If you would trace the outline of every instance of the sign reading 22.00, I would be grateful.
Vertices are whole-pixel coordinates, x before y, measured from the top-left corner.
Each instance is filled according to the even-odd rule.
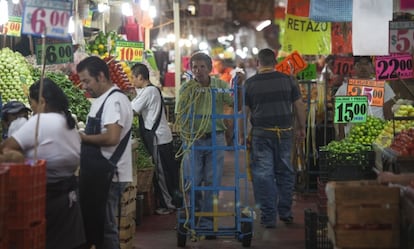
[[[58,1],[51,1],[31,0],[26,3],[24,11],[23,20],[23,24],[22,33],[31,35],[38,36],[44,35],[49,37],[64,38],[68,38],[68,29],[69,19],[71,15],[72,6],[72,2]]]
[[[394,54],[389,56],[375,56],[376,78],[378,80],[395,80],[407,78],[413,78],[413,69],[412,54]]]

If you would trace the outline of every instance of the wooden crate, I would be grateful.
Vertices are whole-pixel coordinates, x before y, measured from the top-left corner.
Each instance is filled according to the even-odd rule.
[[[391,188],[386,186],[380,185],[375,181],[350,181],[346,182],[328,182],[326,192],[328,200],[328,236],[335,246],[341,248],[399,248],[400,240],[400,213],[399,215],[400,193],[399,188]]]
[[[136,199],[137,189],[132,184],[128,184],[123,193],[121,199],[121,204],[124,203],[128,203]]]

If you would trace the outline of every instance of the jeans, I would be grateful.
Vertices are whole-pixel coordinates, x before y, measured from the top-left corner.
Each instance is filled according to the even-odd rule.
[[[277,216],[284,218],[292,217],[292,213],[291,209],[293,192],[295,183],[295,173],[291,163],[292,137],[292,133],[283,134],[279,139],[276,135],[273,138],[252,136],[251,161],[251,165],[253,186],[255,201],[259,207],[261,212],[261,223],[267,225],[275,225]]]
[[[212,150],[195,150],[191,152],[192,157],[186,157],[185,162],[185,174],[187,179],[193,177],[192,186],[212,186],[216,187],[221,186],[221,181],[223,172],[224,156],[224,150],[214,150],[214,158]],[[207,190],[205,191],[195,191],[195,198],[194,203],[196,211],[209,212],[213,211],[213,200],[214,194],[218,199],[218,192]],[[193,146],[196,148],[202,146],[212,146],[213,138],[209,138],[196,140]],[[212,228],[212,217],[202,217],[200,219],[199,226],[205,228]],[[225,146],[225,137],[224,132],[216,132],[216,141],[215,145]]]
[[[126,182],[112,182],[109,190],[107,203],[104,230],[104,238],[103,249],[120,249],[119,234],[117,221],[119,202],[122,195],[127,184]]]

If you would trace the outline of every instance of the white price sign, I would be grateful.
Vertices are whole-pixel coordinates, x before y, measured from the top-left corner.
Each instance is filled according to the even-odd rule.
[[[33,0],[28,2],[25,6],[23,18],[23,24],[22,33],[27,34],[38,36],[45,34],[47,37],[66,38],[69,36],[68,31],[68,27],[69,19],[71,15],[72,7],[72,3],[63,1],[47,1]]]
[[[398,53],[411,53],[411,50],[414,46],[414,21],[389,21],[389,54]]]

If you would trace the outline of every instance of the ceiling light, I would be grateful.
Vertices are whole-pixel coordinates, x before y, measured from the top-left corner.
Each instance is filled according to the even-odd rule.
[[[272,23],[271,22],[270,20],[266,20],[264,21],[263,21],[256,26],[256,30],[259,31],[261,31]]]
[[[193,16],[196,15],[196,6],[194,1],[190,1],[187,6],[187,10],[190,14],[191,15]]]
[[[122,3],[121,7],[121,11],[124,16],[132,16],[133,14],[132,8],[130,4],[125,2],[123,3]]]

